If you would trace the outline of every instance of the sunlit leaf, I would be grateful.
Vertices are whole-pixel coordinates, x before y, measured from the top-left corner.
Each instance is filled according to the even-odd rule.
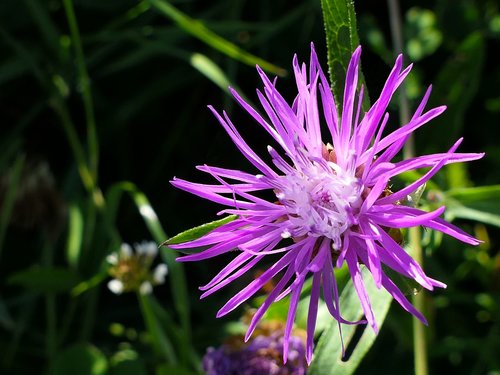
[[[344,91],[346,73],[350,59],[352,54],[359,44],[355,11],[353,0],[321,0],[325,27],[328,53],[328,63],[331,83],[336,102],[337,108],[341,109]],[[367,106],[369,101],[366,89],[365,92],[363,106]],[[364,82],[363,74],[360,71],[359,78],[359,86]]]
[[[190,63],[191,65],[202,74],[209,79],[224,91],[229,92],[228,88],[231,84],[227,76],[218,65],[205,55],[199,53],[191,54]]]
[[[348,358],[342,360],[342,344],[337,321],[332,319],[331,323],[322,334],[316,347],[309,373],[311,375],[340,375],[352,374],[358,366],[364,356],[372,346],[376,336],[371,327],[351,325],[342,325],[342,334]],[[389,308],[392,298],[384,289],[377,289],[373,281],[370,273],[363,269],[363,277],[367,292],[370,297],[373,311],[378,323],[379,327],[382,325]],[[363,311],[353,284],[350,280],[343,290],[340,299],[341,313],[344,318],[348,320],[354,321],[363,317]],[[361,336],[358,341],[356,330],[362,331]]]
[[[500,227],[500,185],[495,185],[491,186],[476,187],[453,189],[445,192],[445,200],[447,208],[446,214],[452,217],[460,218],[478,221],[488,224]]]
[[[74,268],[78,267],[78,262],[80,257],[80,253],[82,246],[82,241],[84,225],[81,209],[76,205],[74,204],[69,206],[69,213],[68,220],[69,218],[68,234],[66,250],[66,256],[69,264]]]
[[[219,227],[236,219],[236,215],[229,215],[227,217],[192,228],[178,234],[172,237],[166,241],[161,244],[164,245],[170,245],[182,243],[195,240],[203,236],[213,230]],[[193,251],[187,250],[188,253],[192,253]],[[183,252],[186,252],[185,249],[182,249]],[[196,252],[196,249],[192,250]]]

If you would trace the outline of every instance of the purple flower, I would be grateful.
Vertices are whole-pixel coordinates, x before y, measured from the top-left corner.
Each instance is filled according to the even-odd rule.
[[[209,348],[203,359],[203,369],[207,375],[259,375],[263,374],[276,375],[305,375],[307,372],[307,366],[304,360],[305,348],[302,339],[296,336],[291,335],[288,350],[289,354],[287,363],[282,362],[282,357],[284,343],[283,338],[283,330],[279,330],[268,335],[260,335],[256,337],[246,346],[239,348],[234,348],[226,344],[216,349]]]
[[[175,178],[172,182],[174,186],[228,207],[220,214],[236,214],[237,218],[196,240],[174,246],[179,248],[209,247],[199,253],[181,257],[180,261],[199,261],[238,249],[235,258],[201,289],[205,298],[246,273],[261,260],[276,259],[268,256],[279,254],[279,259],[262,274],[230,299],[218,312],[217,317],[225,315],[253,296],[272,278],[281,274],[281,278],[254,315],[246,336],[247,341],[262,316],[272,303],[290,294],[290,304],[284,337],[284,362],[288,356],[289,340],[302,287],[307,277],[312,274],[312,287],[308,312],[306,356],[308,362],[312,360],[313,340],[320,293],[332,316],[341,323],[356,324],[366,321],[348,322],[340,315],[339,296],[333,269],[346,263],[367,320],[376,333],[378,329],[361,274],[360,264],[364,264],[371,273],[376,286],[385,288],[403,308],[425,323],[425,318],[411,304],[383,270],[384,265],[415,281],[428,290],[446,285],[429,277],[422,269],[388,233],[390,228],[405,228],[420,225],[440,231],[468,244],[477,245],[479,241],[439,217],[446,207],[429,212],[400,204],[447,164],[480,159],[484,154],[455,152],[462,140],[458,140],[447,152],[416,157],[398,162],[391,161],[403,147],[410,134],[443,112],[444,106],[423,112],[432,88],[428,89],[410,121],[391,133],[383,135],[389,116],[386,110],[393,94],[411,70],[411,65],[403,70],[403,57],[398,57],[378,99],[365,114],[361,110],[363,87],[356,96],[361,46],[353,54],[347,72],[342,111],[339,115],[328,83],[312,46],[309,70],[294,57],[293,66],[298,94],[290,106],[276,89],[276,81],[272,81],[257,67],[264,86],[263,92],[256,92],[267,117],[263,117],[231,89],[236,100],[265,130],[279,146],[278,150],[268,145],[271,166],[255,153],[243,139],[225,112],[221,115],[209,107],[241,152],[257,170],[258,174],[204,165],[197,168],[211,175],[218,182],[213,185],[194,183]],[[390,179],[406,171],[431,167],[423,176],[406,187],[394,192],[390,191]],[[323,141],[320,123],[325,123],[328,136]],[[264,190],[272,198],[268,200],[262,198]]]

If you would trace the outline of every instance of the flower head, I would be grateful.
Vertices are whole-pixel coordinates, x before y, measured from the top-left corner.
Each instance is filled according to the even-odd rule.
[[[179,258],[184,261],[199,261],[238,249],[235,258],[202,288],[204,298],[235,280],[272,254],[279,254],[279,258],[263,273],[229,300],[219,311],[217,316],[225,315],[253,296],[272,278],[282,273],[280,279],[253,317],[246,336],[247,341],[261,317],[274,301],[290,294],[290,306],[284,334],[284,361],[287,359],[290,335],[302,287],[307,277],[313,277],[307,324],[306,359],[311,361],[318,303],[321,294],[332,316],[341,323],[351,323],[342,318],[334,268],[347,265],[368,323],[377,332],[377,325],[361,275],[360,264],[368,268],[377,287],[386,289],[402,307],[425,323],[425,318],[411,304],[383,270],[384,265],[409,278],[428,290],[446,285],[427,276],[422,269],[389,234],[390,228],[404,228],[420,225],[440,231],[468,244],[477,245],[477,240],[440,218],[446,207],[429,212],[401,204],[410,194],[418,189],[446,164],[480,159],[484,154],[455,152],[462,140],[458,140],[447,152],[416,157],[396,162],[391,160],[403,147],[410,134],[443,112],[444,106],[423,112],[432,89],[428,89],[410,121],[393,132],[383,133],[390,116],[386,111],[393,94],[411,70],[411,65],[404,69],[402,56],[398,57],[378,99],[366,113],[362,113],[363,88],[357,93],[360,46],[355,50],[348,67],[341,115],[337,112],[334,98],[312,45],[309,70],[294,57],[293,67],[298,93],[291,105],[276,90],[276,81],[271,81],[261,69],[257,68],[264,85],[264,92],[256,91],[267,118],[261,115],[232,90],[234,98],[264,129],[279,148],[267,147],[271,166],[252,150],[239,133],[225,112],[221,115],[209,107],[243,155],[255,167],[257,174],[204,165],[197,168],[211,175],[218,183],[213,185],[194,183],[175,178],[172,182],[174,186],[228,207],[221,212],[238,215],[235,220],[216,229],[199,239],[171,247],[178,248],[209,247],[203,251]],[[401,173],[420,168],[430,168],[424,175],[406,187],[393,192],[389,180]],[[273,197],[268,200],[262,198],[262,191],[269,191]],[[322,139],[321,123],[326,124],[326,138]]]
[[[236,375],[257,375],[261,374],[278,375],[304,375],[307,373],[306,364],[304,360],[305,344],[301,336],[293,334],[290,338],[289,349],[289,356],[286,365],[282,360],[284,326],[281,322],[272,321],[267,321],[259,325],[254,338],[244,345],[241,345],[241,338],[237,336],[231,337],[225,344],[218,348],[209,348],[203,359],[203,369],[207,375],[231,374]]]
[[[108,272],[113,279],[108,282],[108,287],[113,293],[118,294],[131,291],[138,291],[143,294],[150,294],[154,285],[163,284],[168,270],[165,264],[158,264],[151,275],[150,268],[158,252],[157,245],[153,242],[143,242],[138,244],[134,244],[135,252],[133,251],[131,246],[125,243],[122,244],[119,251],[108,255],[107,261],[111,266]]]

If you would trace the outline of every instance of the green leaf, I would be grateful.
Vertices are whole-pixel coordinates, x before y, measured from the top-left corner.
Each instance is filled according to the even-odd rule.
[[[484,36],[478,31],[468,36],[459,46],[451,57],[442,66],[434,85],[435,89],[430,106],[446,103],[447,107],[446,114],[433,120],[433,126],[428,128],[425,133],[425,141],[430,142],[438,138],[443,134],[447,134],[448,139],[456,139],[464,133],[465,119],[465,115],[469,108],[478,90],[484,66],[485,46]]]
[[[376,337],[371,327],[366,327],[363,332],[357,343],[351,342],[356,329],[362,328],[362,326],[348,325],[342,325],[342,334],[347,351],[352,353],[347,361],[342,361],[342,347],[337,322],[334,319],[321,336],[317,345],[309,373],[311,375],[341,375],[352,374],[372,345]],[[378,322],[379,327],[381,327],[389,309],[392,298],[384,289],[378,290],[374,284],[371,274],[364,268],[362,273],[367,292],[370,297],[373,311]],[[348,320],[358,320],[363,317],[363,311],[353,284],[350,280],[343,290],[340,299],[341,312],[343,317]],[[350,347],[355,344],[354,350]]]
[[[484,202],[486,206],[494,202],[500,206],[500,185],[491,185],[487,186],[464,188],[452,189],[446,192],[446,196],[454,198],[465,204],[476,204],[480,202]]]
[[[249,53],[215,33],[206,27],[201,21],[194,19],[183,13],[166,1],[162,0],[149,0],[151,5],[163,14],[172,20],[183,30],[215,49],[236,60],[251,66],[259,65],[264,70],[282,76],[286,75],[286,70],[277,66]]]
[[[141,311],[144,319],[147,330],[151,338],[153,348],[157,356],[170,363],[176,364],[178,362],[172,343],[161,327],[156,315],[154,312],[151,301],[152,297],[148,295],[144,295],[140,293],[137,294],[140,304]]]
[[[193,53],[190,58],[190,63],[193,67],[227,93],[229,92],[228,88],[231,84],[229,79],[219,66],[212,60],[206,56],[202,54],[198,53]]]
[[[111,363],[109,374],[112,375],[147,375],[148,373],[145,366],[143,361],[138,357],[137,353],[129,349],[128,349],[115,353],[110,360],[110,365]]]
[[[357,31],[356,18],[354,4],[353,0],[321,0],[327,42],[329,74],[336,103],[339,112],[342,107],[346,73],[352,54],[359,44],[359,39]],[[367,106],[369,101],[366,89],[365,91],[363,107]],[[359,73],[359,86],[365,81],[361,72]]]
[[[219,227],[236,219],[236,215],[229,215],[227,217],[192,228],[178,234],[172,237],[166,241],[161,244],[163,245],[172,245],[186,242],[195,240],[200,238],[214,229]],[[194,251],[187,250],[185,252],[183,248],[183,252],[190,253],[196,252],[196,248]]]
[[[500,185],[465,188],[452,189],[445,193],[445,203],[447,207],[446,214],[454,218],[460,218],[478,221],[495,226],[500,227]]]
[[[81,210],[76,204],[71,204],[69,207],[69,213],[68,218],[69,222],[68,229],[68,234],[66,250],[66,255],[68,263],[74,268],[78,267],[78,263],[82,246],[82,242],[84,227],[83,218]]]
[[[53,366],[50,372],[51,375],[65,375],[69,374],[76,375],[103,375],[107,374],[108,367],[108,363],[106,358],[100,350],[94,346],[86,343],[79,343],[63,351],[55,358]]]
[[[65,292],[70,290],[78,283],[79,279],[78,275],[69,269],[48,266],[44,267],[35,266],[19,272],[15,273],[9,277],[8,282],[12,284],[23,286],[23,287],[37,292],[56,293]]]

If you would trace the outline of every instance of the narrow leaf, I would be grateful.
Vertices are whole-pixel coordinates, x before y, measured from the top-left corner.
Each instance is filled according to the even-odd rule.
[[[219,66],[212,60],[206,56],[202,54],[198,53],[193,53],[190,58],[190,63],[193,67],[227,93],[229,93],[228,87],[231,86],[229,79]]]
[[[194,240],[199,238],[203,236],[213,230],[219,227],[236,219],[236,215],[229,215],[227,217],[192,228],[182,232],[172,237],[166,241],[161,244],[161,246],[168,245],[172,245],[186,242]]]
[[[194,19],[183,13],[166,1],[162,0],[149,0],[152,6],[176,23],[180,28],[213,48],[240,62],[253,66],[258,65],[264,70],[282,76],[286,74],[285,70],[260,58],[249,53],[223,38],[206,27],[201,21]]]
[[[478,221],[495,226],[500,227],[500,185],[487,186],[451,189],[445,193],[445,201],[447,208],[446,214],[454,218],[460,218]]]
[[[363,326],[349,325],[342,325],[342,334],[349,358],[346,362],[342,358],[342,345],[337,321],[332,319],[331,323],[322,334],[317,345],[309,373],[311,375],[345,375],[353,373],[374,342],[376,335],[370,327],[365,328],[356,344],[354,339],[356,330],[363,329]],[[370,297],[373,311],[380,327],[382,324],[389,309],[392,298],[389,293],[382,289],[377,289],[368,270],[363,268],[363,276],[367,292]],[[350,280],[343,290],[340,299],[341,312],[344,318],[351,321],[358,320],[363,317],[363,311],[353,284]]]
[[[354,3],[352,0],[321,0],[327,44],[329,73],[333,91],[338,109],[342,108],[345,80],[348,65],[352,54],[359,44]],[[367,106],[369,101],[366,89],[365,91],[363,107]],[[359,80],[360,85],[365,81],[360,71]]]
[[[69,208],[69,219],[68,234],[66,250],[66,256],[69,264],[74,268],[78,267],[78,263],[82,246],[82,242],[84,226],[82,213],[80,209],[77,205],[73,204]]]
[[[153,348],[157,356],[158,356],[169,363],[176,364],[177,362],[177,358],[172,343],[166,335],[161,327],[151,304],[151,296],[137,293],[141,310],[147,330],[151,338]]]

